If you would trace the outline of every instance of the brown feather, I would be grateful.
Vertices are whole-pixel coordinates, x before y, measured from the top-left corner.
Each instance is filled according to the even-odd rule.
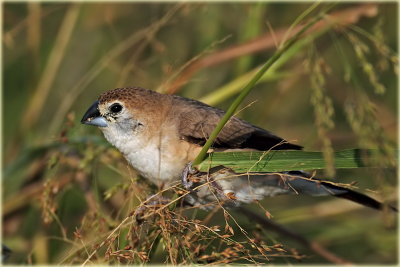
[[[224,111],[210,106],[198,101],[174,95],[165,95],[149,90],[138,87],[130,88],[118,88],[104,93],[99,98],[99,103],[109,102],[118,99],[132,106],[133,109],[139,109],[153,120],[160,120],[160,112],[168,112],[161,117],[171,120],[163,123],[172,123],[176,124],[179,138],[186,141],[200,146],[204,145],[219,121],[225,113]],[[293,149],[298,150],[303,148],[298,145],[292,144],[281,138],[261,128],[255,126],[243,120],[232,117],[219,134],[212,148],[227,149],[253,149],[265,151],[271,149],[275,150],[288,149]],[[169,107],[165,109],[162,107]]]
[[[235,117],[232,117],[219,134],[213,146],[215,148],[229,149],[242,148],[247,148],[261,150],[267,150],[294,149],[298,150],[303,147],[289,143],[285,140],[267,131]],[[178,130],[181,138],[196,144],[203,145],[207,140],[225,112],[219,109],[207,105],[201,102],[177,96],[173,96],[173,102],[174,110],[179,110],[178,119],[179,126]]]

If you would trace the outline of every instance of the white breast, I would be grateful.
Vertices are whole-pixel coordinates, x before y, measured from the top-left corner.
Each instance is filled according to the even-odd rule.
[[[154,184],[167,183],[179,180],[180,174],[185,164],[174,164],[168,160],[169,159],[165,156],[165,152],[160,147],[153,144],[148,144],[135,151],[135,150],[126,151],[126,153],[123,153],[132,166],[143,176],[151,180]]]
[[[115,127],[107,127],[102,129],[104,137],[122,153],[134,169],[138,171],[140,175],[142,175],[156,185],[167,184],[171,182],[179,180],[181,172],[185,165],[185,162],[176,158],[172,159],[170,158],[175,154],[170,149],[168,140],[162,137],[157,140],[153,139],[143,138],[141,133],[132,134],[132,132],[122,131]]]

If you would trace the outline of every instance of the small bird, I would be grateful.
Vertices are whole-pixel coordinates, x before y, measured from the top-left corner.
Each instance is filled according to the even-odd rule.
[[[135,170],[141,175],[160,187],[173,184],[181,180],[182,172],[187,164],[194,160],[215,127],[225,113],[224,111],[194,100],[174,95],[166,95],[138,87],[112,89],[102,94],[90,107],[82,118],[81,123],[99,127],[108,141],[120,151]],[[206,206],[211,203],[215,203],[217,199],[228,206],[237,206],[243,203],[247,203],[280,194],[291,194],[330,195],[348,199],[371,208],[382,209],[383,204],[367,196],[344,187],[339,186],[327,181],[319,180],[302,171],[294,171],[275,173],[239,174],[222,166],[211,169],[209,173],[197,173],[196,178],[197,183],[192,186],[186,184],[187,189],[193,189],[190,194],[186,196],[185,201],[192,205]],[[284,150],[298,150],[303,148],[299,145],[293,144],[265,130],[233,116],[219,134],[209,152],[215,151]],[[199,181],[203,181],[203,187]]]

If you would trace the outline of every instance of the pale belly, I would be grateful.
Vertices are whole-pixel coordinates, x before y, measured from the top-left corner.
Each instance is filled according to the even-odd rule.
[[[118,149],[125,157],[134,169],[142,176],[148,179],[153,183],[160,186],[162,185],[167,186],[180,181],[181,174],[183,169],[188,162],[193,160],[200,150],[201,147],[191,144],[181,140],[172,140],[164,138],[161,140],[148,140],[137,135],[133,137],[125,134],[122,130],[117,133],[110,131],[110,129],[102,129],[106,139]]]
[[[165,185],[173,183],[171,182],[179,181],[181,173],[186,163],[185,159],[178,157],[171,159],[170,154],[156,146],[149,145],[135,151],[128,151],[127,153],[123,153],[126,158],[133,168],[137,170],[139,174],[148,179],[155,184],[159,185],[163,184]]]

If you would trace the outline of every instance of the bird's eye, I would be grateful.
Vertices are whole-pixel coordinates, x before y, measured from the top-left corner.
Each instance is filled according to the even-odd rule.
[[[123,108],[121,104],[117,103],[115,103],[111,105],[110,108],[109,108],[112,113],[116,113],[120,112]]]

